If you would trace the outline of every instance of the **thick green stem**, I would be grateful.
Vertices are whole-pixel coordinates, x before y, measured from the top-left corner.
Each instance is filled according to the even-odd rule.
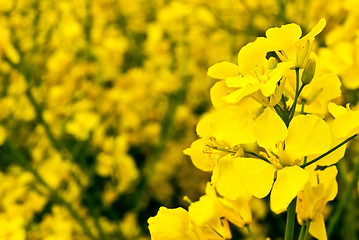
[[[285,235],[284,240],[293,240],[294,231],[295,217],[296,203],[296,199],[297,198],[293,199],[289,206],[287,210],[287,217]]]
[[[345,144],[356,137],[357,135],[358,134],[354,134],[354,135],[348,138],[342,142],[331,149],[325,153],[310,161],[300,166],[302,168],[304,168],[318,161],[324,157],[328,155]]]

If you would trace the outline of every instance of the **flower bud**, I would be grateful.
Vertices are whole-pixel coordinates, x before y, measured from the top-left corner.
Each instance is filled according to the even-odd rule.
[[[314,76],[316,67],[316,63],[315,59],[311,58],[312,59],[309,59],[303,71],[302,77],[301,80],[303,84],[309,84],[312,80]]]
[[[274,57],[270,57],[268,60],[268,66],[269,70],[272,70],[276,68],[277,66],[278,60]]]
[[[296,67],[300,68],[304,68],[308,60],[311,50],[311,44],[309,40],[307,40],[302,46],[301,45],[299,50],[298,48],[297,55],[297,62]]]

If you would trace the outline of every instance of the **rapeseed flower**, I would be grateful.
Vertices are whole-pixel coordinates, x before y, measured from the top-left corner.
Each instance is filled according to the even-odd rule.
[[[321,240],[327,239],[324,220],[322,213],[328,201],[333,200],[337,194],[338,188],[336,180],[337,170],[336,166],[332,166],[320,171],[314,171],[310,173],[310,176],[308,181],[298,195],[296,209],[298,221],[301,225],[309,222],[309,233],[315,237]]]
[[[254,127],[258,145],[266,150],[263,154],[268,160],[268,162],[259,159],[251,158],[238,158],[234,161],[234,165],[238,173],[242,176],[244,185],[255,196],[261,198],[269,194],[271,188],[271,210],[278,213],[285,211],[290,203],[306,183],[309,177],[309,173],[304,169],[299,166],[304,162],[305,157],[316,155],[326,152],[330,148],[332,140],[329,126],[321,119],[314,115],[303,115],[295,116],[287,128],[281,118],[270,108],[266,108],[262,114],[256,119]]]

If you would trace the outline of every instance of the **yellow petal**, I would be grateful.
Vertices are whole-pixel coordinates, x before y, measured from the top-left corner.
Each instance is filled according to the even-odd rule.
[[[268,195],[272,187],[274,179],[274,175],[276,170],[273,165],[264,161],[260,159],[250,158],[234,158],[234,167],[236,171],[240,174],[243,180],[243,183],[252,195],[258,198],[262,198]]]
[[[228,77],[238,76],[239,74],[239,67],[235,64],[228,62],[224,61],[211,66],[208,70],[207,75],[210,77],[218,79],[224,79]]]
[[[213,171],[214,167],[219,156],[213,153],[207,152],[209,153],[205,153],[208,147],[206,145],[206,140],[202,139],[198,139],[191,144],[191,147],[184,150],[183,153],[190,156],[193,164],[199,169],[203,171]]]
[[[351,111],[341,115],[333,121],[332,130],[333,134],[338,138],[347,138],[355,134],[359,133],[359,111]]]
[[[343,158],[345,153],[347,144],[344,144],[344,145],[337,149],[333,152],[317,161],[314,165],[325,166],[329,166],[335,164],[341,159]],[[336,146],[343,141],[338,139],[332,142],[331,148]],[[313,157],[309,157],[308,160],[309,161],[320,155],[313,155]]]
[[[253,42],[249,43],[243,47],[241,49],[238,54],[238,65],[242,74],[250,74],[251,70],[259,66],[263,66],[261,67],[267,66],[267,62],[266,55],[269,50],[267,45],[266,44],[267,40],[263,38],[258,38]]]
[[[239,144],[251,143],[255,141],[254,131],[253,129],[254,121],[248,113],[243,109],[239,107],[226,107],[226,108],[218,110],[206,116],[198,123],[197,128],[197,133],[200,137],[205,138],[214,138],[220,144],[227,146],[232,147]]]
[[[255,137],[256,135],[258,145],[268,150],[274,149],[276,145],[279,141],[283,141],[287,135],[287,128],[282,120],[274,111],[267,107],[262,114],[255,120],[254,129]]]
[[[302,34],[302,31],[299,25],[293,23],[291,24],[284,25],[279,28],[271,28],[266,31],[266,36],[267,38],[274,47],[276,51],[277,50],[285,49],[291,46],[297,41],[299,40]]]
[[[192,220],[197,224],[201,226],[207,224],[215,222],[220,220],[220,206],[216,199],[206,195],[205,195],[201,197],[199,201],[191,203],[191,204],[188,209],[189,216],[191,220]]]
[[[188,212],[184,208],[168,209],[164,207],[161,207],[158,212],[156,216],[148,218],[148,222],[149,226],[148,226],[152,239],[164,240],[187,239],[198,239],[198,236],[190,226],[190,221]]]
[[[338,171],[336,167],[337,166],[332,166],[327,168],[323,171],[319,172],[319,182],[325,184],[325,186],[327,190],[326,195],[327,193],[327,201],[331,201],[332,200],[336,197],[338,190],[338,186],[336,180],[336,178]]]
[[[240,228],[243,228],[246,224],[250,224],[252,221],[252,216],[251,209],[249,203],[249,199],[241,198],[239,198],[235,200],[229,200],[224,198],[220,198],[220,199],[222,206],[222,212],[224,217],[234,224]]]
[[[309,179],[309,173],[303,169],[298,166],[293,166],[291,167],[286,167],[277,171],[277,178],[274,184],[272,189],[270,203],[271,209],[274,213],[278,214],[285,211],[290,203],[297,195]]]
[[[251,86],[257,84],[258,84],[258,80],[254,78],[254,77],[250,75],[245,75],[247,76],[239,76],[226,78],[225,82],[228,87],[232,87],[241,88]]]
[[[326,20],[323,18],[321,18],[316,26],[314,27],[313,28],[309,33],[302,38],[302,40],[313,40],[315,37],[316,36],[323,30],[326,25]]]
[[[299,159],[304,156],[319,154],[326,152],[331,147],[332,138],[329,127],[326,122],[322,119],[314,115],[300,115],[293,118],[288,128],[288,135],[285,141],[285,151],[294,159]]]
[[[212,182],[215,187],[220,195],[226,198],[234,200],[238,198],[238,197],[247,196],[248,192],[244,185],[242,180],[240,174],[234,170],[233,159],[230,155],[226,155],[226,156],[219,159],[219,162],[213,172],[212,178]]]
[[[310,223],[309,232],[312,236],[320,240],[327,240],[327,236],[326,231],[324,219],[322,214],[318,218]]]
[[[269,80],[266,81],[261,88],[261,92],[262,92],[264,96],[268,97],[275,92],[279,82],[283,76],[284,72],[291,68],[293,65],[293,63],[291,62],[285,62],[283,63],[279,63],[276,68],[269,73]]]
[[[215,108],[223,108],[229,105],[228,103],[223,100],[223,97],[233,92],[233,89],[230,88],[226,86],[226,84],[224,80],[223,80],[215,83],[212,87],[210,91],[211,102]]]
[[[330,102],[328,105],[328,110],[333,117],[336,118],[337,118],[341,115],[345,114],[347,111],[347,109],[345,107],[337,105],[337,104]]]
[[[257,84],[249,86],[242,88],[239,89],[224,97],[223,98],[224,101],[234,104],[237,103],[245,97],[246,97],[260,89],[261,85],[262,84],[258,83]]]

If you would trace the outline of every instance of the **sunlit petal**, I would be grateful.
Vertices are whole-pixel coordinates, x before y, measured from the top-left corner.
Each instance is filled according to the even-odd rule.
[[[208,70],[207,75],[210,77],[218,79],[224,79],[228,77],[238,76],[239,74],[239,67],[235,64],[228,62],[224,61],[211,66]]]
[[[286,152],[294,159],[298,159],[305,156],[316,154],[320,154],[325,152],[329,149],[331,145],[332,139],[331,133],[329,127],[326,122],[322,119],[314,115],[301,115],[294,117],[289,126],[288,131],[288,135],[285,141],[286,145]]]
[[[276,170],[273,165],[264,161],[260,159],[250,158],[234,158],[234,165],[235,169],[241,176],[244,184],[250,193],[254,196],[258,198],[262,198],[268,195],[272,187],[274,179],[274,175]]]
[[[282,120],[274,111],[267,107],[262,114],[255,120],[254,127],[254,132],[257,139],[257,142],[259,146],[263,147],[268,150],[274,149],[276,144],[280,141],[282,141],[286,138],[287,134],[287,128]]]
[[[285,211],[292,200],[296,197],[299,192],[303,187],[309,178],[309,173],[303,169],[298,166],[294,166],[290,167],[286,167],[277,171],[277,178],[273,186],[271,194],[270,204],[272,211],[278,214]]]

